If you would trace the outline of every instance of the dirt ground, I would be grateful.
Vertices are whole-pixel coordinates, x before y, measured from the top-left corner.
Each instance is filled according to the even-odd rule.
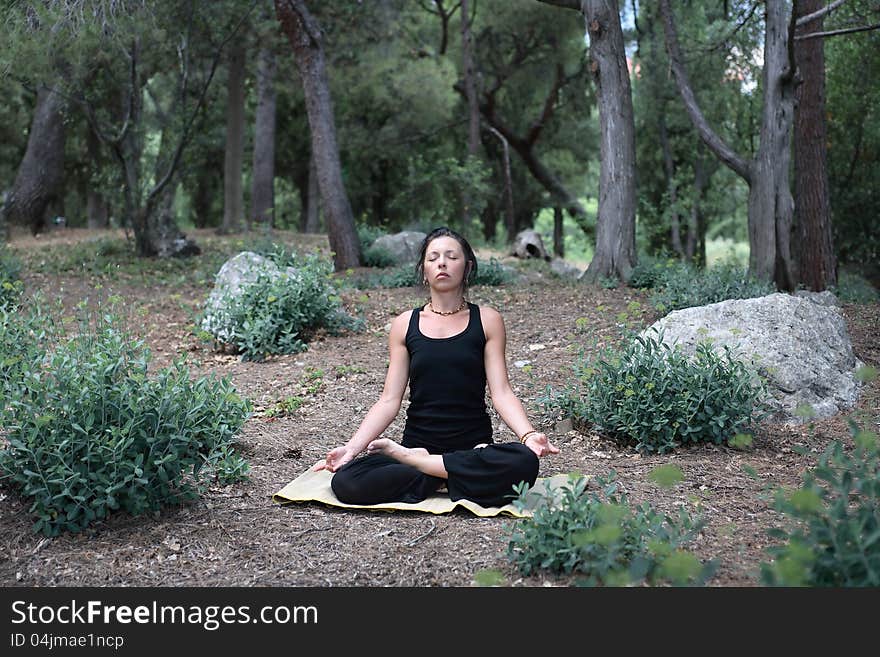
[[[418,513],[350,511],[313,504],[281,506],[271,496],[349,436],[381,391],[387,359],[387,333],[392,317],[425,301],[417,288],[344,290],[345,307],[367,320],[365,332],[315,340],[306,352],[255,363],[213,352],[190,328],[210,289],[193,283],[175,286],[23,272],[29,292],[40,290],[71,308],[81,299],[96,300],[116,293],[124,299],[133,331],[152,347],[155,367],[168,364],[176,355],[186,352],[192,373],[230,376],[239,392],[254,402],[255,414],[245,425],[238,448],[251,464],[250,481],[212,489],[198,501],[154,516],[132,517],[119,513],[83,532],[50,539],[32,533],[27,502],[6,487],[0,490],[0,586],[471,586],[478,570],[500,570],[510,586],[569,585],[575,578],[548,574],[523,578],[505,557],[511,518],[478,518],[465,511],[439,516]],[[779,485],[794,485],[830,440],[849,437],[845,415],[815,422],[813,428],[762,424],[748,450],[706,445],[661,456],[643,456],[593,433],[576,431],[545,418],[535,403],[548,385],[558,389],[570,378],[571,366],[580,349],[619,339],[622,320],[639,329],[659,318],[642,292],[621,288],[612,290],[561,282],[532,268],[526,280],[498,287],[475,287],[470,300],[500,309],[508,329],[507,357],[512,383],[536,424],[561,448],[561,453],[541,460],[540,476],[572,472],[606,476],[612,469],[633,503],[646,501],[669,513],[682,506],[706,517],[707,526],[691,547],[700,558],[721,561],[711,586],[759,586],[759,564],[767,559],[768,529],[781,519],[770,507],[770,490]],[[880,366],[878,304],[842,306],[858,358],[872,367]],[[669,462],[680,466],[685,479],[671,488],[659,488],[647,476],[652,468]],[[864,388],[857,410],[870,411],[876,424],[880,385],[876,380]],[[51,236],[42,239],[22,238],[12,246],[35,250],[66,236]],[[303,405],[289,414],[272,414],[279,401],[301,396]],[[385,435],[399,438],[404,420],[403,410]],[[498,441],[514,438],[493,414]],[[798,445],[810,449],[806,457],[794,451]],[[745,472],[747,465],[757,473],[757,480]]]

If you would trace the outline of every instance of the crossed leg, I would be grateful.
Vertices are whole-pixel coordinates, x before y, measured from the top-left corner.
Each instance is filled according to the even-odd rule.
[[[367,445],[367,454],[381,453],[399,462],[413,467],[425,474],[447,480],[449,476],[444,464],[443,457],[439,455],[431,454],[424,448],[408,448],[395,441],[385,438],[375,440]]]

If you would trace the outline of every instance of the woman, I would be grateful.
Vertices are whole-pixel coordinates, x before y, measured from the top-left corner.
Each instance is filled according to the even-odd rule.
[[[559,452],[544,433],[535,430],[510,386],[505,358],[506,333],[503,320],[496,310],[465,301],[468,282],[476,275],[477,262],[472,248],[461,235],[445,227],[433,230],[422,243],[417,271],[431,294],[427,305],[403,313],[393,320],[389,340],[390,359],[383,392],[348,442],[330,451],[313,469],[333,471],[332,488],[339,501],[354,504],[374,504],[393,501],[418,503],[445,485],[452,500],[468,499],[485,506],[502,506],[514,498],[513,486],[524,480],[533,486],[538,473],[538,458]],[[487,382],[495,410],[520,440],[516,443],[493,443],[491,422],[484,403]],[[397,416],[409,381],[410,401],[402,444],[379,436]],[[355,459],[366,448],[367,457]]]

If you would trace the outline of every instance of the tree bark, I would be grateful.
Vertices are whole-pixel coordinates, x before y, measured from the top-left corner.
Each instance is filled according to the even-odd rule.
[[[565,255],[564,242],[563,209],[559,206],[554,206],[554,218],[553,241],[554,254],[560,258],[564,258]]]
[[[794,63],[791,58],[791,38],[788,11],[783,0],[767,0],[763,72],[764,92],[759,148],[750,166],[751,180],[748,208],[750,243],[750,271],[763,280],[773,280],[779,290],[793,291],[797,283],[790,250],[794,205],[790,188],[791,138],[794,115]]]
[[[275,143],[276,121],[275,66],[274,52],[267,48],[261,48],[259,55],[257,78],[257,92],[258,102],[256,112],[254,134],[251,208],[251,217],[254,222],[270,228],[274,225],[274,207]]]
[[[66,134],[64,124],[65,101],[60,93],[53,88],[42,86],[38,89],[36,103],[25,153],[19,166],[13,186],[6,200],[5,213],[7,223],[28,226],[33,235],[43,232],[46,227],[46,212],[61,193],[64,177],[64,153]]]
[[[469,0],[461,0],[462,61],[464,76],[464,86],[468,112],[468,144],[467,151],[469,156],[478,156],[480,148],[480,116],[474,56],[474,49],[472,33],[470,27],[470,17]]]
[[[785,3],[781,0],[767,0],[764,51],[763,82],[764,96],[758,149],[751,161],[745,160],[724,142],[709,125],[699,107],[683,66],[674,19],[668,0],[661,0],[661,9],[672,71],[687,112],[702,140],[721,161],[744,179],[749,186],[748,223],[750,254],[749,269],[751,274],[763,280],[774,281],[779,290],[793,290],[796,283],[790,248],[793,207],[789,178],[790,150],[794,108],[794,65],[791,55],[792,42],[791,26]]]
[[[309,172],[308,195],[308,202],[306,214],[306,233],[317,233],[321,232],[321,194],[318,188],[318,168],[315,163],[315,155],[309,155]]]
[[[336,270],[359,266],[361,262],[360,243],[355,229],[352,211],[344,185],[337,143],[332,101],[329,90],[320,27],[309,12],[303,0],[275,0],[276,14],[295,54],[295,60],[303,86],[320,191],[327,223],[328,236]]]
[[[226,137],[224,167],[224,212],[221,233],[231,233],[241,231],[241,220],[244,215],[242,176],[244,141],[244,99],[245,53],[242,43],[237,43],[230,49],[228,67],[226,122]]]
[[[86,206],[87,228],[92,229],[106,229],[109,225],[109,208],[106,200],[101,193],[91,182],[87,182],[85,193],[86,199]],[[92,169],[102,170],[104,163],[104,158],[102,157],[100,140],[88,124],[86,128],[87,132],[86,136],[87,152]]]
[[[635,229],[635,212],[636,206],[634,117],[629,76],[617,0],[584,0],[582,6],[590,41],[591,69],[596,87],[600,126],[600,168],[599,199],[596,224],[596,245],[594,257],[583,277],[587,282],[594,282],[603,277],[612,277],[627,281],[636,262]]]
[[[796,40],[794,48],[797,66],[802,82],[797,86],[794,125],[795,234],[797,245],[795,252],[799,254],[799,279],[809,290],[820,291],[837,285],[837,264],[833,246],[829,185],[827,167],[827,135],[825,111],[825,84],[824,39]],[[796,4],[796,20],[823,9],[824,0],[802,0]],[[823,31],[823,17],[818,17],[804,27],[798,28],[798,35]]]
[[[464,76],[464,85],[468,114],[468,130],[467,153],[468,158],[478,158],[481,143],[480,134],[480,113],[474,57],[474,47],[471,29],[470,5],[469,0],[461,0],[462,65]],[[467,225],[472,217],[472,199],[466,194],[462,204],[463,211],[462,215],[463,225]]]

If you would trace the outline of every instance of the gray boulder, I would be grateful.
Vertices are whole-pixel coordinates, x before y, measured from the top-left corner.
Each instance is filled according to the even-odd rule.
[[[574,265],[565,261],[564,259],[556,257],[550,263],[550,267],[552,272],[561,278],[576,280],[582,275],[582,271]]]
[[[397,233],[383,236],[376,239],[371,246],[375,248],[379,248],[388,252],[394,260],[395,264],[406,264],[415,263],[419,257],[421,246],[426,236],[426,233],[417,231],[404,231]]]
[[[519,258],[525,259],[530,258],[539,258],[550,261],[550,257],[545,248],[540,234],[533,230],[524,230],[517,234],[513,244],[511,254]]]
[[[274,278],[285,274],[293,280],[298,280],[299,274],[295,268],[289,267],[283,270],[270,260],[258,254],[247,251],[238,254],[224,263],[215,278],[215,284],[206,302],[201,328],[212,335],[220,342],[228,342],[233,334],[227,308],[231,300],[237,297],[243,287],[258,280],[261,274]]]
[[[810,404],[817,417],[831,417],[851,407],[857,402],[860,387],[853,373],[863,364],[855,358],[845,322],[834,300],[826,294],[795,296],[779,292],[762,297],[742,300],[731,300],[672,312],[641,333],[655,337],[661,334],[665,343],[679,346],[687,354],[694,354],[697,343],[708,340],[719,353],[725,344],[730,347],[732,355],[749,364],[753,370],[765,378],[770,396],[768,400],[777,421],[802,422],[794,412],[800,404]]]

